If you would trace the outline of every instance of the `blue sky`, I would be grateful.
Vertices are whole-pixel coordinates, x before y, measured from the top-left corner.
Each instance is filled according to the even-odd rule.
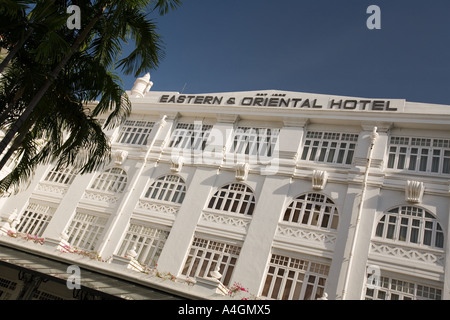
[[[395,98],[418,102],[450,104],[450,0],[388,0],[382,1],[346,0],[184,0],[181,7],[165,16],[155,18],[165,44],[165,57],[157,69],[151,71],[151,79],[154,83],[153,91],[175,91],[187,93],[205,93],[273,89],[278,90],[375,98]],[[381,10],[381,30],[369,30],[365,24],[370,15],[365,12],[370,5],[378,5]],[[123,77],[125,88],[131,90],[135,77]]]

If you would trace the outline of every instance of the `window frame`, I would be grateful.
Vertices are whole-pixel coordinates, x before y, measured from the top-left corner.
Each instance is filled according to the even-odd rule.
[[[38,236],[39,238],[43,233],[47,227],[51,220],[57,208],[51,206],[43,205],[39,204],[35,202],[30,202],[26,208],[21,216],[20,222],[17,228],[17,232],[21,233],[25,233]]]
[[[207,209],[222,213],[244,215],[242,216],[252,217],[256,206],[256,198],[253,189],[246,184],[239,182],[232,182],[223,185],[215,191],[213,195],[208,200],[207,205]],[[239,189],[229,189],[231,188],[235,188],[239,185]]]
[[[170,233],[170,229],[135,220],[132,220],[129,224],[127,229],[123,237],[117,254],[121,256],[127,255],[128,250],[135,248],[137,255],[135,259],[145,266],[152,267],[156,266],[159,257],[164,247],[166,241]]]
[[[302,152],[299,158],[303,161],[341,165],[351,165],[353,162],[355,153],[358,143],[359,133],[336,132],[330,131],[308,130],[305,134],[302,145]]]
[[[98,249],[98,246],[102,241],[105,231],[107,230],[106,225],[109,219],[108,216],[95,213],[89,213],[78,211],[76,211],[65,229],[66,233],[68,237],[68,241],[72,247],[78,248],[90,251],[94,251]]]
[[[397,277],[383,276],[377,278],[367,275],[364,290],[364,299],[367,300],[442,300],[443,296],[443,289],[433,286],[420,283],[415,281],[399,279]],[[432,295],[441,297],[439,299],[435,299],[428,297]],[[428,291],[429,296],[426,295]],[[394,297],[398,299],[391,299]]]
[[[76,171],[72,168],[64,168],[57,170],[56,171],[56,167],[53,167],[44,177],[42,181],[46,183],[50,183],[54,184],[67,186],[71,184],[75,178],[77,174],[73,172]]]
[[[305,300],[305,297],[315,299],[322,297],[325,291],[326,283],[330,268],[328,264],[307,259],[295,257],[288,255],[272,253],[268,263],[262,284],[261,292],[261,296],[268,299],[287,300]]]
[[[119,167],[110,167],[112,168],[105,169],[102,173],[98,174],[92,183],[90,184],[89,189],[94,191],[108,193],[123,193],[127,185],[127,174],[125,170]],[[118,172],[111,172],[116,171]]]
[[[120,127],[118,134],[114,141],[115,143],[129,145],[135,145],[142,146],[148,144],[148,138],[152,131],[154,127],[155,123],[154,121],[138,120],[126,120]]]
[[[291,224],[297,226],[316,228],[322,230],[338,231],[337,230],[339,223],[339,211],[335,203],[332,198],[322,193],[316,192],[306,192],[297,196],[290,201],[283,212],[280,218],[281,222]],[[311,224],[315,219],[317,224]],[[324,221],[326,221],[326,226],[323,226]],[[313,197],[313,199],[309,199],[309,197]],[[328,219],[324,220],[325,216]],[[321,200],[317,198],[323,198]],[[317,213],[317,208],[319,209]],[[304,222],[306,218],[306,223]]]
[[[221,281],[225,286],[229,285],[233,272],[239,258],[242,247],[240,244],[232,244],[225,241],[213,239],[196,235],[191,244],[180,274],[188,278],[203,277],[209,277],[211,272],[219,265],[219,271],[222,275]]]
[[[183,203],[187,191],[187,187],[185,181],[181,176],[174,174],[165,174],[154,180],[145,190],[141,198],[150,201],[180,205]],[[177,181],[166,180],[171,177],[174,177],[178,179]],[[168,189],[165,187],[170,187],[173,189]],[[169,196],[170,200],[166,200]]]
[[[385,168],[389,170],[404,170],[410,172],[432,174],[450,174],[450,139],[427,137],[407,137],[399,135],[390,135],[388,146],[386,152],[386,163]]]
[[[203,151],[205,150],[213,125],[211,124],[206,124],[202,122],[198,122],[180,121],[176,125],[170,137],[168,147],[174,149],[180,150]]]
[[[254,156],[263,158],[268,157],[273,157],[274,153],[277,149],[277,145],[279,142],[280,128],[247,126],[239,126],[234,129],[230,152],[236,154],[246,155],[251,157]]]
[[[385,211],[377,218],[373,236],[375,240],[394,242],[401,245],[423,247],[438,250],[443,250],[445,245],[445,232],[436,216],[428,210],[422,207],[415,205],[400,205],[391,208]],[[418,210],[421,210],[422,216],[417,217]],[[438,243],[443,245],[438,247]],[[411,241],[417,238],[417,241]]]

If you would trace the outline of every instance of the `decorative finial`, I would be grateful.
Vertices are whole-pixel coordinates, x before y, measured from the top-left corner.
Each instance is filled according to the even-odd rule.
[[[132,96],[140,97],[144,97],[145,94],[148,93],[153,85],[153,82],[149,80],[151,79],[150,73],[146,73],[143,77],[137,78],[131,91]]]

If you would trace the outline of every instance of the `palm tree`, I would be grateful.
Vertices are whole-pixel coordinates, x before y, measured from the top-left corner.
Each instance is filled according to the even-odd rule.
[[[53,32],[71,44],[70,50],[65,50],[64,45],[58,50],[50,52],[48,48],[54,47],[51,39],[36,46],[30,46],[41,34],[34,34],[27,38],[27,46],[22,46],[18,51],[17,65],[13,71],[19,74],[29,65],[44,66],[49,72],[37,80],[39,90],[25,91],[27,81],[23,81],[22,87],[15,90],[15,94],[6,95],[3,105],[8,106],[1,115],[6,121],[8,132],[0,144],[0,155],[8,148],[0,164],[0,169],[13,153],[21,159],[18,165],[0,184],[0,189],[5,190],[30,174],[35,166],[40,163],[57,160],[60,166],[78,163],[81,172],[88,172],[95,169],[105,158],[109,150],[95,117],[106,112],[111,112],[104,126],[115,126],[126,117],[131,107],[125,93],[121,88],[118,77],[109,71],[115,67],[120,67],[126,73],[140,73],[157,66],[162,55],[161,41],[152,22],[148,20],[143,10],[148,4],[153,4],[152,8],[163,14],[180,4],[178,0],[160,0],[156,1],[144,0],[100,0],[98,1],[80,1],[85,22],[82,30],[68,34],[68,30],[54,28]],[[129,37],[136,43],[136,49],[128,56],[120,59],[121,42],[128,40]],[[87,116],[82,104],[100,96],[100,102]],[[27,54],[31,52],[38,53],[36,61],[26,61]],[[62,130],[73,133],[62,139]],[[36,142],[50,140],[38,146]],[[88,153],[78,153],[83,147]],[[11,79],[16,78],[8,72],[6,78],[11,75]],[[66,87],[70,90],[61,95]],[[25,62],[25,67],[20,64]],[[66,111],[71,108],[71,113]]]
[[[31,176],[37,164],[56,163],[57,167],[74,167],[82,173],[97,169],[101,165],[110,160],[109,155],[110,147],[109,142],[100,125],[93,114],[106,105],[110,105],[109,114],[110,120],[120,122],[127,117],[130,111],[130,104],[122,88],[116,84],[117,76],[109,72],[101,65],[92,63],[91,57],[78,54],[71,62],[41,101],[37,105],[35,111],[20,129],[10,148],[6,152],[6,156],[1,159],[2,167],[12,155],[19,160],[18,165],[0,183],[0,192],[4,193],[13,189],[19,191],[18,186]],[[81,97],[97,96],[99,92],[103,92],[101,98],[91,111],[87,108],[91,107],[83,103]],[[10,67],[5,77],[16,68]],[[4,94],[4,87],[0,87],[0,94]],[[82,88],[82,90],[74,90],[74,88]]]
[[[53,29],[65,23],[65,17],[55,10],[55,0],[42,1],[18,0],[0,0],[0,15],[2,18],[0,21],[0,27],[3,45],[2,46],[8,48],[8,53],[0,63],[0,74],[12,60],[34,32],[38,30],[51,33]],[[27,14],[27,10],[32,2],[36,2],[32,10]]]

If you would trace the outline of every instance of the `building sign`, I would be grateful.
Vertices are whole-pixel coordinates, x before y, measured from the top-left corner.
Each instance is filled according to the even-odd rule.
[[[384,100],[340,98],[314,98],[286,97],[286,94],[278,94],[258,94],[255,96],[240,96],[242,97],[230,96],[202,95],[162,95],[159,100],[159,103],[178,104],[213,105],[220,105],[224,106],[228,105],[261,107],[293,108],[302,109],[325,109],[340,110],[381,111],[394,112],[399,111],[401,105],[400,100]]]

